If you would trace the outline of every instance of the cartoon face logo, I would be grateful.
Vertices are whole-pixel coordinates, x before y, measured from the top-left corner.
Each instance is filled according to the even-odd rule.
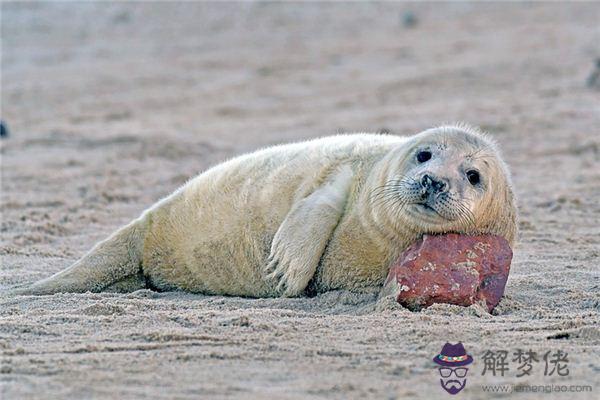
[[[453,395],[457,394],[465,387],[468,370],[465,366],[473,362],[473,358],[467,354],[462,343],[453,344],[446,343],[439,354],[433,358],[434,362],[439,365],[440,383],[443,389]]]

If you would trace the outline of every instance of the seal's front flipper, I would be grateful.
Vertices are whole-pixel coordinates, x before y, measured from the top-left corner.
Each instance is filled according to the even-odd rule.
[[[276,233],[273,240],[267,265],[265,269],[268,278],[275,280],[277,287],[277,292],[285,296],[296,296],[301,294],[314,274],[327,244],[343,213],[352,180],[352,172],[350,167],[344,167],[335,174],[321,187],[295,205],[288,214]]]
[[[119,291],[140,289],[144,287],[141,271],[141,258],[146,224],[143,220],[139,219],[122,228],[113,234],[107,239],[99,243],[87,254],[68,268],[52,276],[25,287],[11,290],[7,294],[22,295],[41,295],[65,292],[99,292],[105,290],[112,290]]]

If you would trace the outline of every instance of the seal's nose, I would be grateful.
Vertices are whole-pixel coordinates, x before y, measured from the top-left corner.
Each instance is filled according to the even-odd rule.
[[[426,189],[427,192],[439,193],[445,191],[447,187],[447,185],[444,181],[433,176],[428,174],[424,174],[421,180],[422,187]]]

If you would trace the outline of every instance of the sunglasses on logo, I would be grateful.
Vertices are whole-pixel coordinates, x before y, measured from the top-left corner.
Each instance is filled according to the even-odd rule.
[[[447,378],[451,376],[453,372],[457,377],[462,378],[466,376],[468,369],[469,368],[448,368],[440,367],[439,370],[440,374],[443,378]]]

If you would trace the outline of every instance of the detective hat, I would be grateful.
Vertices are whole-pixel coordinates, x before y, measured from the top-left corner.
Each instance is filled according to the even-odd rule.
[[[459,342],[458,344],[453,345],[449,343],[444,344],[443,348],[439,354],[433,358],[434,362],[440,365],[448,367],[454,367],[467,365],[473,362],[473,358],[467,354],[463,344]]]

